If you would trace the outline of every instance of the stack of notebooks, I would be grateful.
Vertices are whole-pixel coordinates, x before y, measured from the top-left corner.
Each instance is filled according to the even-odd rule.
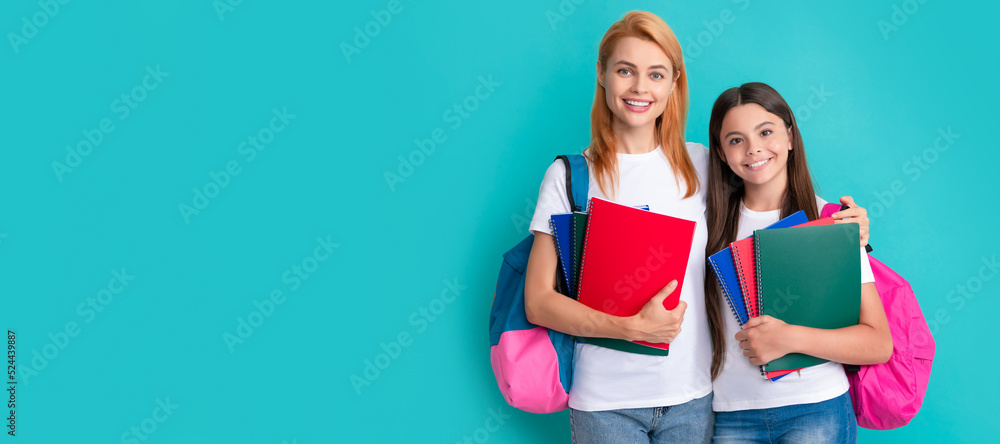
[[[738,323],[743,326],[753,316],[768,315],[790,324],[815,328],[834,329],[858,324],[860,312],[860,256],[858,248],[859,233],[857,224],[837,224],[829,217],[809,222],[801,210],[764,229],[754,231],[754,236],[731,243],[729,247],[708,257],[709,263],[720,285],[722,293]],[[800,369],[826,362],[822,359],[806,355],[792,353],[770,362],[760,368],[764,377],[773,381]]]
[[[616,316],[631,316],[637,314],[647,302],[672,280],[677,280],[678,286],[662,304],[669,310],[677,307],[694,235],[695,222],[648,211],[648,206],[632,207],[597,198],[591,198],[587,211],[551,215],[550,224],[558,253],[562,279],[570,295],[589,307]],[[577,338],[583,342],[632,353],[665,356],[669,353],[669,344],[601,338]]]

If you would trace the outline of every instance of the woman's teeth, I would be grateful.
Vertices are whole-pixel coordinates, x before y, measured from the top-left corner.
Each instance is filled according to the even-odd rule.
[[[638,107],[644,107],[649,106],[651,102],[638,101],[632,100],[626,100],[624,101],[630,105]]]

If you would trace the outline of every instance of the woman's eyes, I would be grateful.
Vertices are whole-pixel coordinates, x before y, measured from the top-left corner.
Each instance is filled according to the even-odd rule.
[[[633,74],[631,70],[626,68],[621,68],[616,71],[621,75],[626,76]],[[654,73],[649,75],[656,80],[660,80],[666,77],[663,74],[659,73]]]

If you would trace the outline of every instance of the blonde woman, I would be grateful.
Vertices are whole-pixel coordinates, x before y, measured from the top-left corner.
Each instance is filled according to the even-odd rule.
[[[561,162],[553,163],[545,173],[530,228],[536,236],[528,265],[525,291],[526,311],[530,322],[573,335],[671,343],[669,357],[629,353],[578,342],[574,362],[574,377],[569,400],[573,442],[582,443],[710,442],[714,421],[711,403],[711,345],[703,300],[704,248],[707,238],[705,223],[705,198],[698,180],[707,168],[706,147],[684,141],[687,106],[687,79],[680,45],[670,28],[656,14],[632,11],[608,30],[600,44],[596,69],[598,82],[591,115],[592,136],[590,146],[585,151],[591,175],[589,194],[629,205],[648,205],[651,211],[698,222],[678,307],[668,312],[662,305],[663,299],[673,291],[676,283],[669,284],[634,317],[615,317],[599,312],[554,291],[557,259],[548,223],[549,215],[571,211],[565,195],[565,168]]]

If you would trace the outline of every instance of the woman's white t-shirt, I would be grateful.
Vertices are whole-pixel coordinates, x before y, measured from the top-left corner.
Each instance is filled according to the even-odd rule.
[[[842,363],[829,362],[805,368],[772,382],[763,377],[758,366],[750,364],[749,359],[744,356],[734,336],[741,329],[735,317],[728,310],[728,306],[723,302],[725,330],[724,336],[726,353],[725,367],[713,383],[713,411],[730,411],[771,408],[800,404],[821,402],[840,396],[848,390],[849,384]],[[752,236],[754,230],[760,229],[779,221],[780,210],[760,212],[750,210],[741,203],[740,222],[736,238],[741,239]],[[865,248],[860,248],[861,260],[861,283],[875,282]],[[817,196],[817,207],[820,211],[827,202]]]
[[[678,183],[664,151],[658,147],[651,152],[642,154],[618,154],[619,180],[615,202],[631,206],[648,205],[650,211],[696,222],[696,229],[680,296],[687,304],[681,332],[671,344],[669,356],[663,357],[628,353],[583,343],[576,344],[573,378],[568,405],[575,410],[593,411],[678,405],[707,395],[713,390],[710,377],[711,345],[704,302],[705,247],[707,240],[705,187],[700,187],[698,193],[687,199],[682,199],[687,187],[682,180]],[[538,201],[530,226],[530,231],[551,234],[549,219],[552,214],[571,212],[565,189],[565,167],[562,161],[556,161],[547,170],[540,187]],[[702,145],[688,142],[687,149],[701,182],[707,178],[707,149]],[[601,192],[591,168],[589,197],[608,198]]]

